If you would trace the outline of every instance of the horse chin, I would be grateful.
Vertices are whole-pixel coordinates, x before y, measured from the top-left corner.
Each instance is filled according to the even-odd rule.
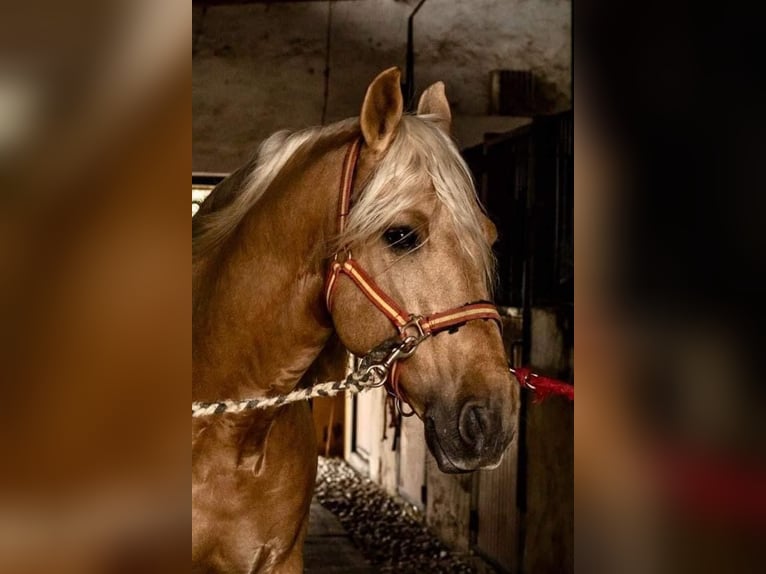
[[[477,461],[470,463],[466,463],[462,461],[454,462],[446,455],[441,448],[436,453],[432,450],[435,460],[440,471],[447,474],[463,474],[473,472],[480,470],[491,470],[499,467],[503,458],[502,454],[496,461],[486,463],[482,461]]]
[[[461,467],[454,463],[444,452],[440,447],[434,449],[430,449],[437,463],[437,465],[440,471],[447,474],[463,474],[471,472],[475,469]]]
[[[504,456],[504,451],[500,456],[497,461],[483,465],[478,469],[485,470],[492,470],[499,467],[501,464],[503,460]]]
[[[463,474],[475,471],[480,467],[463,464],[459,457],[448,455],[436,437],[436,434],[426,429],[426,443],[435,460],[440,471],[447,474]]]

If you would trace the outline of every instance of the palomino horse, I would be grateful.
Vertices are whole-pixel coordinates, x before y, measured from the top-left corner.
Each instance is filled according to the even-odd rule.
[[[495,309],[487,303],[493,274],[491,248],[496,231],[479,206],[468,170],[449,135],[451,114],[442,83],[433,84],[421,97],[416,115],[404,115],[398,68],[382,72],[368,87],[359,118],[291,134],[278,132],[263,144],[256,159],[221,183],[203,204],[193,223],[193,402],[284,394],[316,377],[321,361],[338,342],[358,356],[396,336],[414,343],[392,377],[390,388],[423,419],[429,448],[443,472],[465,472],[497,465],[512,437],[516,406]],[[316,446],[309,408],[305,401],[273,409],[192,419],[192,563],[197,571],[238,572],[301,572],[303,545],[316,470]]]

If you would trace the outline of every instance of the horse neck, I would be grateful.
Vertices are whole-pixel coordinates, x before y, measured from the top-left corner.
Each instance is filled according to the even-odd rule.
[[[292,158],[222,248],[210,258],[194,265],[193,354],[193,400],[235,399],[262,395],[267,392],[283,394],[292,390],[323,349],[332,332],[331,320],[324,306],[323,291],[326,268],[327,247],[337,224],[337,197],[344,146],[342,142],[326,142],[319,151],[316,144],[310,156]]]

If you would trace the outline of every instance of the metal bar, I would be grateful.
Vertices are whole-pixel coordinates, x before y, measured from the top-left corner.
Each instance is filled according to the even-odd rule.
[[[426,0],[421,0],[419,2],[408,18],[407,40],[406,63],[406,70],[404,95],[406,108],[411,110],[414,103],[414,18]]]

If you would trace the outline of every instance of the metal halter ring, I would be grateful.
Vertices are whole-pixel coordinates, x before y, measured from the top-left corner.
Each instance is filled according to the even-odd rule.
[[[425,331],[424,330],[422,325],[423,317],[419,315],[410,315],[407,323],[399,328],[400,334],[406,339],[411,337],[415,339],[417,342],[416,346],[431,334]],[[414,328],[415,332],[411,333]]]
[[[348,248],[344,248],[335,252],[333,256],[333,260],[341,265],[352,258],[352,251]],[[342,253],[342,258],[341,256]]]
[[[384,364],[373,364],[368,367],[366,371],[366,375],[370,375],[375,372],[379,377],[380,381],[377,383],[370,385],[369,384],[370,388],[377,388],[383,386],[386,382],[389,375],[389,368]]]
[[[517,378],[522,385],[532,390],[536,390],[536,388],[530,381],[531,378],[537,378],[540,376],[535,373],[529,373],[525,374],[523,378],[519,378],[519,374],[518,374],[517,370],[512,367],[509,367],[509,371]]]

